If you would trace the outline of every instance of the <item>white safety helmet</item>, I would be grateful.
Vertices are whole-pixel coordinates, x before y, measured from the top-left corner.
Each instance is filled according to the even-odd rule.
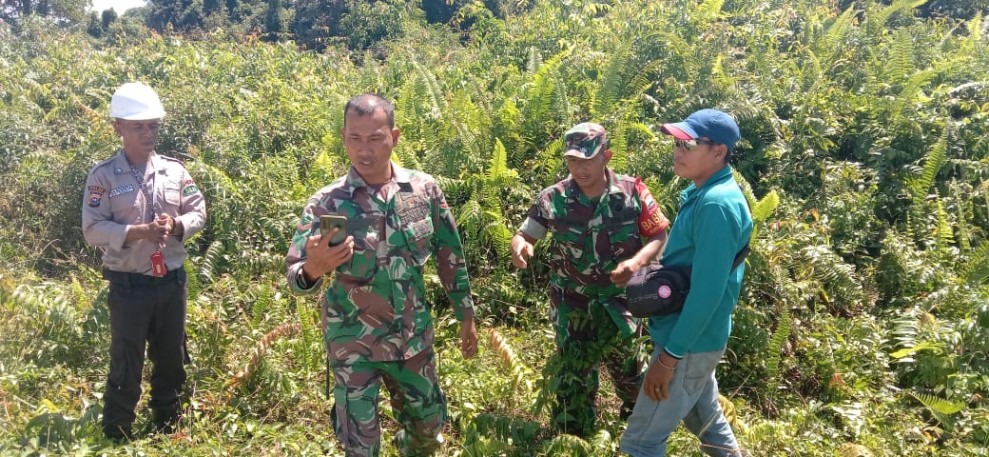
[[[162,118],[166,114],[159,98],[152,88],[140,82],[134,83],[125,83],[116,90],[111,99],[110,106],[110,116],[117,119],[134,120],[145,120]]]

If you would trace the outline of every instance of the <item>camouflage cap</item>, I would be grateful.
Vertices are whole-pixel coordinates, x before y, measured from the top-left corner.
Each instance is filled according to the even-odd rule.
[[[564,134],[565,149],[564,156],[573,156],[585,159],[589,159],[594,157],[601,151],[606,149],[607,141],[607,133],[602,125],[595,123],[582,123],[574,126]]]

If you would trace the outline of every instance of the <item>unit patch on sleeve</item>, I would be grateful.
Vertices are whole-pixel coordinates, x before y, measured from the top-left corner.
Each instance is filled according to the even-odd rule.
[[[183,182],[182,184],[183,188],[182,193],[185,196],[189,196],[198,193],[199,191],[197,187],[194,182],[190,179]]]
[[[99,186],[88,186],[89,196],[88,195],[89,202],[89,206],[94,208],[99,207],[102,199],[103,194],[105,193],[105,189]]]

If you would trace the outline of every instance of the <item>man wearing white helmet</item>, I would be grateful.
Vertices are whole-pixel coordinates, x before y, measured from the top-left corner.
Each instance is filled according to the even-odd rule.
[[[184,364],[187,359],[185,343],[186,279],[183,263],[187,254],[182,242],[203,228],[206,216],[204,197],[181,162],[155,153],[155,146],[165,112],[157,95],[150,87],[141,83],[128,83],[119,87],[112,97],[110,107],[114,130],[122,141],[122,147],[116,154],[93,167],[88,174],[82,205],[82,226],[87,243],[103,250],[103,275],[109,282],[108,304],[111,318],[110,368],[104,398],[103,429],[106,436],[117,441],[131,438],[136,406],[141,394],[141,380],[146,344],[148,356],[154,365],[151,375],[151,406],[155,430],[169,434],[176,425],[180,411],[179,393],[186,378]]]

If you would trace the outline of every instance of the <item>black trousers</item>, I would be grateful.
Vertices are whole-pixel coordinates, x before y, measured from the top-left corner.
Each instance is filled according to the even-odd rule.
[[[150,381],[151,391],[150,408],[164,414],[178,413],[179,395],[186,376],[184,364],[187,360],[185,341],[185,328],[187,299],[186,274],[184,269],[176,269],[161,279],[145,275],[104,270],[103,275],[109,282],[109,304],[111,324],[110,367],[104,398],[103,429],[108,436],[129,433],[136,416],[135,409],[141,394],[141,380],[147,346],[147,355],[153,364]]]

